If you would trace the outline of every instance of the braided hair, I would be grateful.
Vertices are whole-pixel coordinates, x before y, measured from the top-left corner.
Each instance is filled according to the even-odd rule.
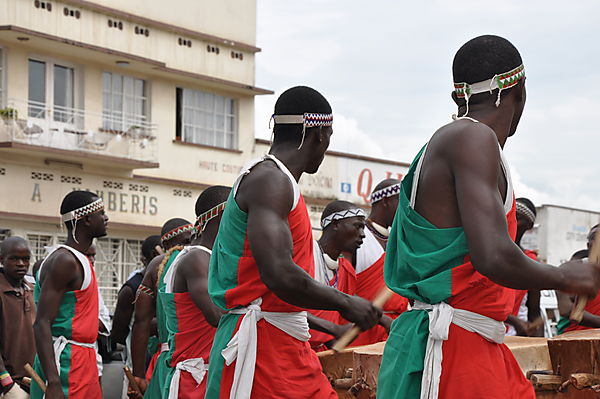
[[[182,245],[177,245],[172,247],[166,252],[164,257],[159,266],[157,274],[156,286],[157,292],[158,290],[159,284],[166,264],[169,260],[171,256],[175,251],[179,251],[183,250],[184,246]]]

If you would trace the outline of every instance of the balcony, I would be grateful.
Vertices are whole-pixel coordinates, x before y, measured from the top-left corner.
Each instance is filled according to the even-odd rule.
[[[29,155],[33,151],[39,156],[64,159],[79,162],[90,161],[94,163],[111,167],[132,169],[139,168],[157,168],[156,126],[140,118],[132,118],[91,112],[79,109],[57,106],[49,107],[45,104],[32,101],[9,99],[7,107],[0,110],[0,148],[9,148],[27,152]]]

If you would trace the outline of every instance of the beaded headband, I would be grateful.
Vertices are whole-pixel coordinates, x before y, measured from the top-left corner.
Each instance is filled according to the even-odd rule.
[[[400,193],[401,185],[400,183],[396,183],[384,188],[374,192],[370,196],[370,203],[372,204],[377,202],[385,198],[390,197],[396,195]]]
[[[487,90],[491,94],[493,90],[498,89],[498,93],[496,102],[495,104],[497,108],[500,104],[502,90],[505,90],[514,87],[525,75],[524,67],[522,63],[521,65],[508,72],[494,75],[491,79],[471,84],[464,82],[458,83],[454,83],[454,88],[458,98],[464,98],[466,101],[467,110],[464,116],[468,115],[468,109],[469,99],[472,95],[486,92]]]
[[[226,201],[219,204],[198,216],[196,220],[195,227],[197,233],[201,233],[205,228],[210,220],[218,216],[225,208],[227,201]]]
[[[520,213],[525,217],[532,223],[535,223],[536,217],[536,215],[525,205],[517,201],[516,204],[516,209],[517,213]]]
[[[164,234],[161,238],[161,242],[165,243],[164,242],[173,238],[181,234],[194,229],[194,226],[191,224],[185,224],[187,225],[180,226]]]
[[[61,219],[63,223],[71,221],[72,230],[71,233],[72,237],[76,243],[80,243],[79,242],[76,237],[77,221],[90,214],[103,210],[104,206],[102,198],[99,199],[79,208],[61,215]]]
[[[273,114],[271,117],[275,124],[303,124],[302,139],[298,149],[302,147],[304,141],[306,128],[317,127],[325,127],[332,126],[333,120],[333,114],[311,113],[305,113],[302,115],[277,115]],[[271,122],[269,122],[269,128],[271,128]]]
[[[92,213],[94,213],[104,209],[103,199],[99,198],[99,199],[79,208],[61,215],[61,219],[63,222],[72,221],[72,220],[76,221]]]
[[[366,214],[363,209],[359,208],[351,208],[353,209],[348,209],[335,212],[329,215],[321,220],[321,227],[324,229],[333,222],[339,220],[347,218],[356,217],[365,217],[366,219]]]

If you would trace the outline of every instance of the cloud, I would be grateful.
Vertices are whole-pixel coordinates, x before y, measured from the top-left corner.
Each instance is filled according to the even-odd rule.
[[[600,206],[600,184],[595,163],[600,142],[598,131],[600,112],[600,75],[593,66],[600,65],[600,53],[591,50],[593,41],[600,33],[597,17],[600,13],[600,2],[588,0],[574,2],[506,0],[502,5],[490,0],[436,0],[432,2],[404,2],[384,1],[367,3],[356,0],[308,0],[293,3],[274,0],[258,0],[258,45],[264,49],[257,57],[257,78],[259,85],[280,91],[295,84],[307,84],[320,90],[331,101],[336,118],[332,148],[366,155],[381,154],[386,158],[409,162],[437,129],[448,122],[455,107],[449,96],[452,84],[451,66],[454,53],[466,40],[481,34],[493,33],[506,37],[520,49],[526,67],[528,100],[518,134],[508,142],[506,151],[518,178],[519,190],[541,202],[596,209]],[[257,98],[257,133],[269,136],[264,115],[270,115],[275,98]]]
[[[360,128],[357,119],[349,118],[341,114],[336,114],[334,118],[334,132],[330,146],[330,149],[345,152],[356,153],[368,156],[381,158],[385,157],[384,151],[374,138],[365,132]]]

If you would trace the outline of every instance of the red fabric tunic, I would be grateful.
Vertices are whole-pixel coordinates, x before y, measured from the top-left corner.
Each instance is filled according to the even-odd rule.
[[[247,214],[239,208],[234,197],[240,179],[258,162],[254,162],[244,170],[236,182],[225,209],[211,258],[209,277],[209,293],[216,305],[230,309],[247,306],[256,299],[262,298],[261,310],[268,312],[301,312],[303,309],[285,302],[276,296],[261,280],[258,267],[250,249],[247,234]],[[321,399],[337,397],[322,369],[316,354],[307,342],[296,339],[261,318],[257,323],[257,347],[255,369],[251,394],[251,398],[306,399]],[[294,205],[287,218],[292,240],[292,261],[314,278],[314,265],[312,228],[307,208],[297,183],[285,165],[270,154],[263,159],[271,158],[289,178],[294,190]],[[227,366],[222,357],[217,360],[214,355],[211,359],[206,398],[212,399],[217,397],[229,399],[237,359]],[[225,321],[222,319],[216,334],[213,349],[216,353],[215,345],[222,341]],[[239,316],[230,337],[239,330],[243,317]],[[220,375],[219,381],[213,380],[212,375]]]
[[[69,374],[69,382],[68,399],[85,398],[101,398],[101,391],[98,379],[98,371],[96,365],[96,355],[95,350],[75,345],[71,345],[71,368]],[[92,276],[92,280],[87,289],[74,291],[76,299],[75,315],[72,320],[72,336],[74,341],[86,343],[94,343],[98,335],[98,287],[94,268],[90,267]]]
[[[311,348],[308,342],[299,341],[262,319],[257,324],[257,356],[251,398],[279,398],[293,399],[297,398],[316,399],[337,397],[325,375],[316,354]],[[226,292],[225,296],[228,307],[245,306],[258,297],[262,297],[261,310],[275,312],[298,312],[303,310],[280,299],[266,287],[260,278],[258,268],[250,250],[249,244],[246,237],[244,244],[244,255],[238,262],[238,286]],[[293,242],[293,262],[314,277],[312,237],[312,228],[304,199],[300,196],[297,206],[289,213],[288,220]],[[228,399],[233,381],[236,361],[229,366],[223,365],[220,394],[221,399]],[[244,317],[240,317],[233,334],[237,332]]]
[[[350,295],[355,295],[356,287],[356,276],[354,268],[350,262],[341,256],[338,260],[339,267],[335,276],[330,280],[329,285],[336,288],[340,291]],[[334,337],[328,334],[311,329],[310,331],[311,337],[309,342],[312,348],[317,352],[329,349],[324,344],[324,343],[333,339]],[[339,312],[335,311],[321,310],[309,310],[312,314],[318,317],[340,325],[348,322],[340,316]]]
[[[484,391],[488,398],[504,398],[534,399],[535,395],[532,385],[525,378],[516,360],[506,345],[491,343],[479,335],[465,330],[454,324],[450,324],[448,340],[443,342],[443,355],[439,397],[444,398],[479,399]],[[466,256],[464,264],[452,269],[452,296],[448,302],[454,308],[468,310],[503,322],[511,312],[515,299],[515,290],[496,284],[475,270],[470,261],[470,256]],[[516,216],[514,204],[507,216],[509,234],[513,239],[516,235]]]
[[[205,364],[209,364],[209,357],[216,329],[208,323],[200,309],[196,306],[188,292],[183,293],[174,293],[173,298],[175,306],[178,332],[174,334],[173,338],[169,337],[169,343],[173,342],[173,352],[170,366],[175,368],[178,363],[188,359],[199,358],[204,359]],[[206,389],[206,378],[198,385],[190,373],[184,371],[181,373],[179,389],[179,399],[195,399],[204,397]]]
[[[225,293],[225,297],[227,308],[234,308],[238,306],[246,306],[258,297],[262,298],[261,309],[265,311],[278,312],[298,312],[304,310],[282,300],[266,287],[262,281],[255,260],[252,255],[248,241],[246,236],[244,243],[244,253],[238,262],[238,285]],[[304,200],[301,195],[296,206],[289,214],[288,220],[293,242],[293,262],[314,277],[314,266],[312,242],[312,228]]]
[[[356,290],[355,294],[372,302],[385,285],[384,276],[384,267],[385,253],[384,249],[374,236],[370,229],[366,227],[365,232],[365,239],[362,246],[357,250],[357,277]],[[385,341],[388,336],[386,330],[381,325],[377,325],[361,334],[350,346],[356,346],[372,344],[378,342]],[[385,314],[393,319],[397,318],[401,313],[407,310],[408,300],[398,294],[394,294],[384,307]]]
[[[69,250],[76,257],[83,269],[84,280],[82,289],[64,292],[58,311],[51,328],[52,336],[56,338],[63,337],[74,342],[86,344],[94,344],[98,335],[99,295],[95,272],[89,259],[82,253],[66,245],[61,245],[54,249],[63,248]],[[96,353],[94,349],[75,344],[68,343],[60,356],[60,377],[63,393],[67,399],[88,399],[101,398],[102,394],[98,378],[98,371],[96,361]],[[44,395],[36,384],[32,384],[31,398],[40,398]],[[43,380],[45,377],[38,357],[36,357],[34,368]],[[41,289],[39,279],[35,291],[37,300]],[[53,252],[47,256],[46,260],[52,256]],[[40,267],[40,273],[44,263]]]
[[[146,377],[147,381],[150,381],[159,355],[162,353],[160,343],[156,351],[152,356],[147,369],[145,377]]]

